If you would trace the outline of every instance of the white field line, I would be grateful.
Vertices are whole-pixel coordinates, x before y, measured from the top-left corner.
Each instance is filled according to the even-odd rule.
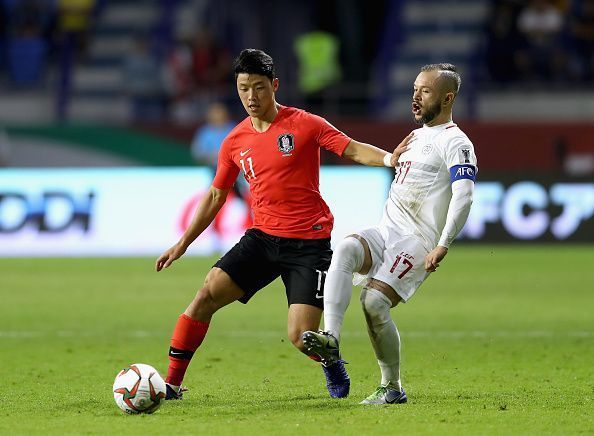
[[[517,338],[590,338],[594,337],[594,331],[504,331],[495,332],[475,330],[473,331],[402,331],[400,333],[403,338],[409,337],[414,338],[444,338],[449,339],[472,338],[483,338],[487,339],[508,338],[512,339]],[[62,338],[97,337],[114,334],[111,332],[88,330],[30,331],[18,330],[0,330],[0,339],[16,338],[20,339],[53,337]],[[222,336],[244,338],[270,338],[279,337],[284,338],[287,334],[283,331],[258,331],[242,330],[240,331],[219,331],[211,333]],[[158,331],[133,330],[123,331],[114,336],[119,337],[144,338],[169,336],[171,332]],[[345,331],[341,336],[355,338],[367,337],[367,331]]]

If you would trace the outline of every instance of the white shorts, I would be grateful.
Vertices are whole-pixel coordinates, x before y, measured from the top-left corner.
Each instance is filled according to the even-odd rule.
[[[370,249],[372,260],[372,267],[366,276],[356,275],[355,285],[360,284],[366,278],[372,278],[383,282],[391,286],[401,298],[405,302],[409,300],[428,275],[424,268],[425,258],[428,252],[424,246],[421,239],[413,235],[402,236],[391,230],[376,227],[357,232],[357,234],[366,240]]]

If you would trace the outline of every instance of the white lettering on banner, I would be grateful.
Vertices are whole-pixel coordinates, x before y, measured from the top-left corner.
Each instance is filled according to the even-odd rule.
[[[563,239],[574,233],[582,222],[593,218],[594,212],[594,184],[569,184],[561,183],[552,186],[551,191],[551,198],[555,204],[563,206],[563,213],[552,221],[551,230],[554,236],[558,239]]]
[[[549,222],[549,217],[546,211],[542,211],[548,206],[548,196],[546,190],[539,184],[532,182],[520,182],[509,187],[503,200],[502,205],[502,222],[505,228],[511,235],[521,239],[534,239],[544,234],[548,228]],[[526,213],[524,208],[528,208],[530,211]]]
[[[461,238],[479,240],[489,236],[487,226],[496,226],[500,223],[509,235],[521,240],[533,240],[543,237],[549,232],[555,239],[562,240],[572,236],[587,221],[594,217],[594,183],[560,183],[552,184],[549,189],[538,182],[522,181],[512,185],[506,190],[503,184],[498,182],[480,182],[475,184],[474,202],[466,224],[460,235]],[[559,207],[562,213],[552,211]]]

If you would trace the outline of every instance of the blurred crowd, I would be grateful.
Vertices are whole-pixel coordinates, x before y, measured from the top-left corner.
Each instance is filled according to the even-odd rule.
[[[550,84],[576,85],[591,84],[594,77],[594,0],[532,0],[528,1],[512,0],[498,0],[493,3],[492,11],[488,20],[487,41],[485,55],[485,65],[489,78],[497,84]]]
[[[209,104],[216,101],[224,101],[228,95],[232,81],[231,65],[232,57],[229,49],[214,39],[207,28],[201,27],[193,33],[183,33],[175,38],[170,46],[162,52],[156,51],[145,36],[138,36],[133,49],[122,63],[122,79],[132,103],[134,118],[138,120],[157,120],[166,117],[182,123],[205,118]]]
[[[66,43],[72,43],[74,53],[78,56],[84,56],[92,28],[94,17],[102,0],[0,0],[0,71],[4,72],[15,86],[28,86],[37,85],[42,82],[48,66],[52,62],[57,62],[61,47]]]
[[[227,26],[216,25],[216,35],[204,24],[213,20],[195,16],[194,25],[180,32],[173,21],[168,31],[133,35],[134,43],[117,66],[121,73],[121,92],[129,97],[133,118],[144,120],[168,118],[180,122],[204,119],[210,103],[220,101],[228,104],[233,96],[231,61],[238,48],[238,28],[231,20]],[[594,0],[492,0],[490,14],[486,17],[485,46],[475,63],[478,71],[484,71],[482,84],[551,86],[555,84],[581,86],[594,83]],[[358,84],[362,95],[368,88],[377,52],[370,48],[381,46],[381,26],[362,25],[352,26],[354,16],[369,24],[381,21],[381,13],[362,19],[358,14],[365,10],[356,2],[309,2],[293,7],[293,14],[309,11],[279,33],[277,27],[268,26],[276,36],[272,40],[266,32],[260,36],[270,45],[284,81],[283,92],[290,81],[304,98],[303,105],[312,109],[324,99],[337,83]],[[94,25],[102,10],[112,0],[0,0],[0,79],[8,78],[9,87],[42,86],[49,65],[64,66],[64,47],[68,45],[72,62],[85,62],[88,48],[94,34]],[[249,6],[231,2],[245,14],[251,13]],[[337,12],[351,11],[341,21],[335,16]],[[214,11],[222,12],[216,3],[206,1]],[[380,6],[384,11],[390,2],[385,0]],[[334,94],[344,96],[344,87]],[[378,34],[370,38],[371,29]],[[364,99],[359,106],[366,108]]]

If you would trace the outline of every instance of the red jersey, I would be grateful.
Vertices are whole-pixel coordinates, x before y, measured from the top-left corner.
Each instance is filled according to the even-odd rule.
[[[228,189],[232,187],[241,168],[250,187],[254,217],[253,227],[271,235],[288,238],[319,239],[330,237],[334,219],[319,191],[320,146],[341,156],[351,139],[322,118],[296,108],[281,106],[277,115],[266,132],[258,132],[253,128],[250,116],[238,124],[223,141],[219,153],[217,169],[213,184],[217,189]]]

